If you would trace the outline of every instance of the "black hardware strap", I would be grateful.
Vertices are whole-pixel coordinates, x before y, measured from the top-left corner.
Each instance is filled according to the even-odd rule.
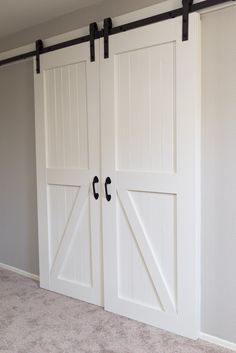
[[[40,72],[40,55],[42,51],[43,47],[43,43],[42,40],[37,40],[36,43],[36,71],[38,75]]]
[[[104,58],[109,58],[109,36],[155,23],[181,16],[183,16],[183,32],[182,37],[183,41],[188,40],[189,14],[195,12],[214,6],[225,3],[228,3],[236,0],[206,0],[196,3],[192,3],[192,0],[183,0],[183,7],[155,15],[118,26],[112,28],[112,20],[108,18],[104,20],[104,29],[98,31],[95,25],[90,28],[90,34],[46,47],[43,48],[42,41],[36,41],[36,50],[24,53],[11,57],[0,60],[0,66],[1,66],[32,57],[36,56],[37,60],[37,72],[40,72],[40,55],[53,51],[75,45],[86,42],[90,42],[91,48],[91,59],[95,58],[95,54],[94,41],[95,39],[104,37]]]
[[[90,61],[93,62],[95,61],[95,39],[99,37],[98,27],[96,22],[89,24],[90,38]]]
[[[193,3],[193,0],[184,0],[182,1],[183,7],[182,25],[182,39],[183,41],[187,41],[189,36],[189,15],[190,9]]]
[[[112,27],[112,22],[111,18],[108,18],[104,19],[104,58],[109,58],[109,37]]]

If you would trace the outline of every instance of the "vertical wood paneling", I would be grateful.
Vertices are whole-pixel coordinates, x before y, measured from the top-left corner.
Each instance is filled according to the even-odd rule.
[[[130,143],[132,154],[129,170],[131,168],[135,170],[147,170],[149,161],[149,131],[150,109],[149,98],[148,61],[147,50],[141,50],[138,52],[131,52],[128,54],[130,58],[130,65],[129,69],[130,73],[130,90],[129,94],[130,98],[130,133],[131,139]]]
[[[62,266],[61,270],[58,274],[58,278],[74,281],[84,286],[91,287],[92,285],[91,240],[90,217],[90,212],[88,200],[87,201],[83,208],[82,215],[80,215],[80,220],[76,229],[74,230],[75,234],[72,236],[73,240],[68,246],[66,257],[62,261]],[[49,201],[50,227],[49,225],[50,234],[51,264],[53,264],[66,228],[73,210],[74,204],[79,191],[79,187],[66,187],[54,185],[49,185]]]
[[[172,194],[151,193],[143,192],[130,192],[134,204],[140,220],[143,225],[148,240],[158,263],[163,273],[176,306],[177,284],[177,280],[176,276],[177,272],[177,264],[176,231],[176,196]]]
[[[46,112],[47,148],[47,166],[50,168],[73,168],[88,169],[88,133],[87,110],[87,94],[86,71],[86,62],[79,62],[81,63],[50,69],[45,72],[46,104],[45,108]]]
[[[73,207],[74,202],[79,189],[78,187],[66,187],[54,185],[48,186],[49,210],[49,228],[51,257],[50,261],[52,265],[59,247],[61,239],[62,239],[66,225]]]
[[[132,149],[130,144],[131,138],[131,131],[130,106],[130,59],[129,55],[118,55],[115,61],[117,70],[115,72],[115,79],[117,83],[116,92],[116,108],[115,112],[117,136],[116,137],[116,163],[118,168],[122,166],[125,170],[132,159]]]
[[[70,109],[69,114],[70,146],[70,158],[68,158],[68,167],[74,167],[78,165],[82,168],[80,164],[80,156],[79,133],[80,127],[79,120],[80,118],[78,110],[78,103],[77,78],[77,65],[71,65],[68,67],[69,73],[69,96],[70,100],[69,105]],[[85,152],[87,156],[87,151],[85,151]],[[87,133],[85,130],[85,134]]]
[[[76,79],[77,84],[77,94],[78,100],[77,113],[79,116],[79,132],[78,136],[79,146],[79,162],[80,168],[88,168],[89,164],[88,155],[88,124],[87,113],[88,115],[87,108],[87,91],[86,68],[86,64],[87,63],[83,62],[76,66],[77,80]]]
[[[121,204],[118,200],[117,209],[118,239],[118,255],[119,271],[118,269],[119,277],[119,296],[133,302],[140,303],[149,307],[161,310],[163,309],[156,290],[154,286],[150,275],[148,269],[145,264],[134,235],[131,229]]]
[[[150,137],[150,148],[156,152],[151,154],[151,169],[159,171],[175,171],[176,149],[175,141],[176,137],[175,124],[176,117],[175,106],[175,57],[175,43],[167,43],[167,44],[156,47],[149,48],[148,52],[149,58],[149,72],[150,94],[150,110],[151,122],[149,139]]]
[[[48,166],[55,164],[57,153],[56,128],[56,99],[54,87],[54,70],[52,69],[44,73],[45,81],[45,90],[44,94],[45,98],[45,105],[46,135],[47,146],[46,153],[46,161]]]
[[[76,233],[71,244],[68,244],[69,246],[66,258],[65,259],[60,273],[59,274],[59,278],[77,282],[84,286],[92,287],[92,275],[91,271],[92,267],[91,258],[91,243],[90,220],[90,214],[89,205],[87,200],[83,210],[79,224],[75,232]]]
[[[117,113],[116,117],[117,135],[117,167],[122,170],[159,171],[170,172],[175,170],[175,73],[174,69],[175,63],[175,48],[173,43],[167,43],[162,45],[141,49],[131,52],[120,54],[116,60],[117,96]]]
[[[64,167],[65,165],[65,125],[66,123],[65,118],[66,118],[63,114],[64,110],[63,108],[65,103],[63,97],[63,89],[64,83],[62,80],[62,68],[60,67],[55,69],[54,70],[54,85],[56,108],[55,115],[56,125],[55,134],[57,149],[57,153],[55,163],[56,163],[55,167]]]
[[[61,112],[63,124],[63,139],[62,141],[64,157],[63,166],[67,168],[72,167],[73,167],[71,163],[71,153],[73,149],[72,147],[73,143],[73,138],[71,126],[71,110],[70,89],[70,85],[69,66],[64,66],[62,67],[61,68],[61,89],[62,93],[61,100],[62,104],[61,105]]]

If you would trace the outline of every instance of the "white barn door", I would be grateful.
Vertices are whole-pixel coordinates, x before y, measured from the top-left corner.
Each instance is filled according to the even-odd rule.
[[[190,30],[189,41],[182,42],[182,18],[177,18],[115,35],[109,36],[109,59],[103,59],[103,45],[101,45],[101,84],[102,158],[102,183],[108,176],[107,193],[112,196],[110,202],[103,196],[103,229],[104,253],[105,309],[185,336],[196,338],[199,332],[199,267],[199,206],[200,184],[199,172],[200,112],[200,22],[198,14],[191,14],[190,19]]]
[[[94,176],[99,176],[100,171],[99,130],[99,42],[96,40],[96,61],[91,64],[89,44],[85,43],[40,56],[41,74],[35,74],[36,141],[37,157],[38,213],[39,227],[40,269],[41,287],[54,291],[92,303],[102,305],[101,253],[100,214],[100,198],[95,200],[92,190],[92,184]],[[98,191],[99,182],[95,186]]]

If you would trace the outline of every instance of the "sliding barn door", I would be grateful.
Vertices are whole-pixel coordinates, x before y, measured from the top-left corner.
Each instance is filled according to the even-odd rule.
[[[95,176],[100,176],[99,126],[99,43],[96,42],[96,62],[91,63],[89,44],[85,43],[40,56],[41,74],[35,74],[36,139],[37,159],[38,208],[40,265],[40,275],[41,287],[96,304],[102,305],[100,210],[100,198],[95,200],[92,189],[92,183]],[[99,183],[95,183],[96,193]]]
[[[182,18],[177,18],[115,35],[109,36],[109,59],[103,59],[103,46],[101,46],[101,72],[102,84],[101,88],[102,106],[101,110],[102,128],[102,183],[106,185],[107,199],[104,191],[103,206],[105,309],[143,322],[193,338],[197,338],[199,327],[199,287],[198,271],[199,229],[199,186],[200,82],[200,49],[199,16],[193,13],[190,17],[190,33],[188,41],[182,43]]]

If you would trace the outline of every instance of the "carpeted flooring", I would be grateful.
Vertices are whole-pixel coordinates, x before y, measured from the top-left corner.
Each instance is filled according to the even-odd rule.
[[[201,353],[227,353],[231,351],[200,341],[192,341],[140,323],[106,312],[102,308],[47,291],[39,288],[38,283],[32,280],[18,275],[12,272],[0,269],[0,353],[7,353]]]

